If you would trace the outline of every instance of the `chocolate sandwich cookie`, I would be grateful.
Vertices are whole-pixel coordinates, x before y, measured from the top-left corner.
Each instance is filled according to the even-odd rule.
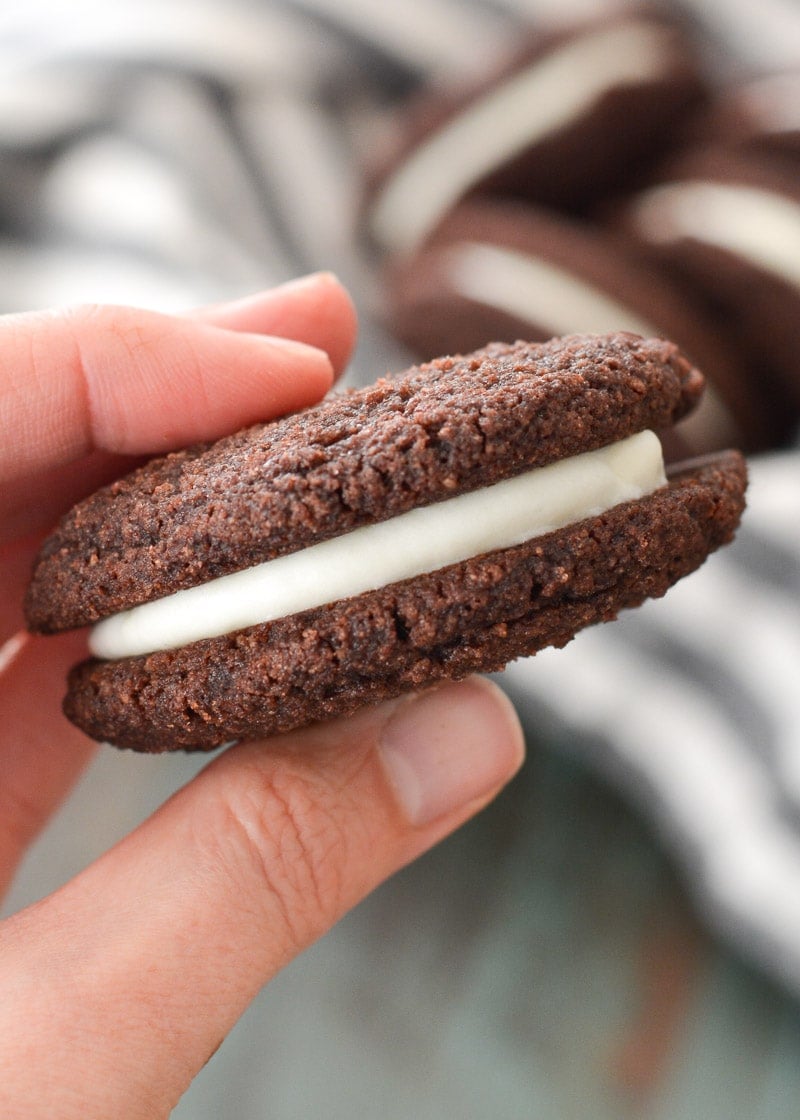
[[[500,71],[472,86],[449,91],[440,87],[420,97],[396,123],[397,141],[381,170],[373,173],[365,219],[368,234],[383,251],[406,253],[418,247],[451,207],[473,192],[510,194],[561,208],[580,208],[613,188],[629,183],[652,154],[664,152],[671,128],[704,96],[704,84],[689,44],[678,25],[652,13],[628,12],[589,21],[565,30],[539,35]]]
[[[654,257],[669,267],[705,299],[715,304],[731,338],[736,341],[763,398],[778,408],[790,430],[800,416],[800,370],[797,359],[800,348],[800,183],[783,165],[724,151],[712,151],[684,157],[662,180],[634,197],[624,215],[625,226]]]
[[[697,309],[659,269],[618,241],[612,233],[526,204],[482,200],[460,204],[440,225],[423,250],[387,271],[387,321],[392,330],[422,358],[472,349],[488,337],[509,342],[519,338],[545,340],[558,335],[629,330],[647,337],[670,337],[703,371],[709,384],[701,405],[676,430],[683,454],[696,454],[733,445],[753,449],[769,444],[769,431],[762,422],[757,399],[735,357]]]
[[[441,679],[499,669],[513,658],[568,641],[577,630],[664,591],[732,536],[743,506],[744,464],[737,452],[698,462],[665,479],[656,430],[676,421],[697,402],[703,378],[672,344],[620,334],[602,338],[577,336],[542,344],[493,344],[467,357],[442,358],[292,416],[154,461],[85,500],[67,514],[41,551],[26,598],[30,628],[46,633],[96,622],[90,643],[95,657],[72,670],[64,711],[92,737],[141,750],[208,749],[235,738],[269,735],[341,714]]]

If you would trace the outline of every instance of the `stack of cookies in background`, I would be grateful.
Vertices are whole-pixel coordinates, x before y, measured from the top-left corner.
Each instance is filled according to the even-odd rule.
[[[424,359],[443,353],[468,351],[490,339],[545,339],[554,335],[622,329],[672,338],[695,360],[711,382],[706,401],[668,450],[672,454],[698,453],[733,445],[753,451],[782,446],[793,436],[800,411],[800,118],[798,77],[782,75],[747,82],[721,76],[701,31],[689,19],[638,8],[584,20],[567,28],[537,32],[490,74],[417,92],[387,127],[387,150],[371,169],[362,223],[383,275],[383,314],[390,329]]]

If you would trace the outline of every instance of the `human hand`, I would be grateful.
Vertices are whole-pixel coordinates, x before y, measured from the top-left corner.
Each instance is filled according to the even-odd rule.
[[[473,679],[365,710],[355,716],[262,743],[243,743],[224,751],[142,825],[56,893],[0,923],[0,1110],[5,1118],[165,1117],[263,984],[381,881],[436,843],[489,801],[522,761],[521,731],[508,701],[489,682]],[[177,318],[118,307],[0,318],[0,575],[0,889],[7,887],[24,851],[72,786],[96,748],[60,714],[66,668],[86,654],[83,633],[41,639],[24,634],[20,605],[33,556],[44,533],[64,508],[146,455],[151,455],[310,404],[324,394],[350,354],[356,328],[350,300],[332,276],[316,275],[240,302]]]

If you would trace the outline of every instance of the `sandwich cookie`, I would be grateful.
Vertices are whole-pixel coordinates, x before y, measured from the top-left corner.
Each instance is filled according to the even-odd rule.
[[[677,421],[697,402],[703,378],[672,344],[620,334],[607,337],[576,336],[543,344],[493,344],[469,356],[442,358],[307,410],[152,462],[82,502],[66,515],[41,551],[25,603],[29,626],[44,633],[96,623],[91,640],[96,656],[71,671],[64,711],[92,737],[139,750],[208,749],[237,738],[273,735],[441,680],[500,668],[513,658],[567,642],[577,630],[662,593],[733,535],[744,501],[745,464],[735,451],[696,463],[665,477],[655,430]]]
[[[672,339],[703,371],[709,385],[700,406],[676,428],[681,454],[697,454],[734,445],[754,449],[769,443],[769,433],[761,423],[757,400],[735,358],[696,307],[665,274],[607,231],[522,203],[480,200],[461,204],[440,224],[425,249],[387,270],[386,315],[389,327],[422,358],[472,349],[488,338],[510,341],[520,338],[539,340],[570,333],[608,333],[621,330]]]
[[[782,165],[721,150],[685,157],[659,182],[634,197],[623,218],[629,230],[658,260],[672,268],[704,298],[715,303],[730,335],[745,356],[762,399],[778,406],[787,424],[795,425],[800,414],[800,370],[797,359],[800,348],[800,184]]]
[[[381,172],[374,172],[364,219],[369,236],[383,252],[406,253],[418,248],[455,203],[474,192],[510,194],[561,208],[583,207],[611,189],[630,183],[650,156],[663,151],[673,126],[704,96],[704,85],[690,46],[678,25],[652,13],[628,12],[539,36],[500,72],[472,87],[449,91],[440,87],[420,97],[397,124],[397,141]]]

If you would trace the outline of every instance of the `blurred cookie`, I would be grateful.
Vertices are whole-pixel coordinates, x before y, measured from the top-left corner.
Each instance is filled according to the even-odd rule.
[[[472,350],[488,338],[512,341],[517,338],[544,339],[575,332],[598,333],[620,330],[674,339],[703,371],[710,387],[700,407],[675,430],[683,442],[677,453],[698,453],[727,446],[760,447],[770,439],[761,421],[757,401],[732,353],[671,281],[609,234],[571,219],[520,203],[476,201],[463,203],[442,222],[424,250],[387,271],[387,319],[393,331],[421,357]]]
[[[428,91],[397,125],[401,134],[392,155],[373,182],[364,219],[368,233],[381,250],[404,253],[417,248],[448,211],[464,197],[476,191],[514,195],[561,208],[578,208],[631,181],[651,155],[665,150],[672,127],[704,96],[704,84],[689,43],[680,26],[655,14],[635,11],[605,17],[537,37],[501,72],[471,88]]]
[[[790,430],[800,412],[800,182],[780,164],[726,151],[710,151],[688,156],[672,167],[667,178],[636,195],[625,211],[624,223],[640,244],[687,281],[704,298],[715,304],[728,336],[738,345],[762,398],[769,399]]]

